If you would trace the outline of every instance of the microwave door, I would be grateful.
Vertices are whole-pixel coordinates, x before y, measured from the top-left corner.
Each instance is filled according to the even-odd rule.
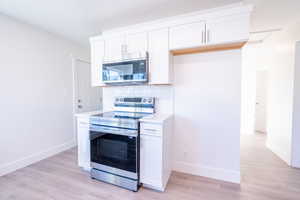
[[[147,80],[147,61],[145,60],[137,60],[135,61],[129,61],[117,63],[113,63],[103,64],[102,72],[103,76],[103,82],[106,83],[118,83],[141,82],[146,82]]]
[[[133,77],[133,65],[131,64],[123,64],[115,65],[109,64],[111,65],[104,66],[103,69],[103,75],[104,81],[122,81],[131,80]]]

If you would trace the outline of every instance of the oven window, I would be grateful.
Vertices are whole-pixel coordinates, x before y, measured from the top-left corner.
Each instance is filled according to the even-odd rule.
[[[136,164],[136,138],[134,137],[123,136],[111,134],[99,134],[99,136],[91,140],[91,161],[100,164],[132,172],[137,173]]]

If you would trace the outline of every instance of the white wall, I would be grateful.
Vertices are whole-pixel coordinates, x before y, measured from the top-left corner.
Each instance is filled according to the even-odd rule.
[[[293,104],[294,102],[293,109],[293,122],[292,143],[292,166],[295,167],[300,168],[300,42],[297,42],[296,47],[295,58],[295,62],[294,91],[294,97]]]
[[[256,74],[258,70],[268,70],[265,62],[263,45],[260,43],[249,43],[244,46],[242,50],[242,87],[241,110],[241,134],[255,134],[255,126],[256,104],[255,106],[256,100]]]
[[[71,53],[76,57],[82,57],[87,56],[89,52],[83,48],[49,33],[40,30],[28,25],[15,21],[5,16],[0,15],[0,25],[1,29],[0,34],[0,89],[1,93],[0,104],[1,111],[0,120],[0,176],[13,170],[24,166],[53,154],[71,147],[75,145],[75,141],[73,129],[72,102],[72,66]]]
[[[241,134],[254,134],[255,130],[254,131],[255,123],[255,115],[256,81],[256,65],[255,60],[257,55],[255,49],[252,45],[246,45],[242,50],[242,73],[241,106]]]
[[[288,164],[291,164],[291,160],[293,117],[294,77],[295,63],[295,42],[300,39],[300,23],[295,23],[284,28],[283,31],[275,33],[263,43],[263,56],[265,60],[263,62],[268,66],[268,81],[267,112],[267,134],[268,132],[267,146],[276,154]]]
[[[174,152],[174,169],[178,171],[234,182],[240,182],[240,126],[241,104],[241,50],[232,50],[207,53],[178,56],[174,57],[174,67],[175,73],[174,82],[174,109],[175,113]]]
[[[105,111],[109,111],[113,110],[113,105],[115,97],[120,96],[126,96],[130,97],[137,96],[144,96],[155,97],[156,99],[155,106],[157,114],[158,113],[168,114],[169,113],[173,113],[173,87],[171,86],[122,86],[118,87],[104,87],[103,90],[103,110]]]

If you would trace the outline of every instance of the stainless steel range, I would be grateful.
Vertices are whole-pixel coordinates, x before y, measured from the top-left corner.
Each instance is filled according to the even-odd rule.
[[[145,98],[141,97],[119,97],[115,99],[114,107],[114,111],[91,116],[90,119],[90,132],[91,154],[91,177],[99,180],[120,186],[133,191],[138,191],[140,183],[139,180],[139,151],[140,147],[139,124],[139,119],[147,115],[154,113],[154,108],[155,102],[154,98],[150,97]]]

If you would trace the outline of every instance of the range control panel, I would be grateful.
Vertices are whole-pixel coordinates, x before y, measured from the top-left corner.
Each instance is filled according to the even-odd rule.
[[[115,100],[115,104],[152,104],[154,105],[155,98],[153,97],[117,97]]]

